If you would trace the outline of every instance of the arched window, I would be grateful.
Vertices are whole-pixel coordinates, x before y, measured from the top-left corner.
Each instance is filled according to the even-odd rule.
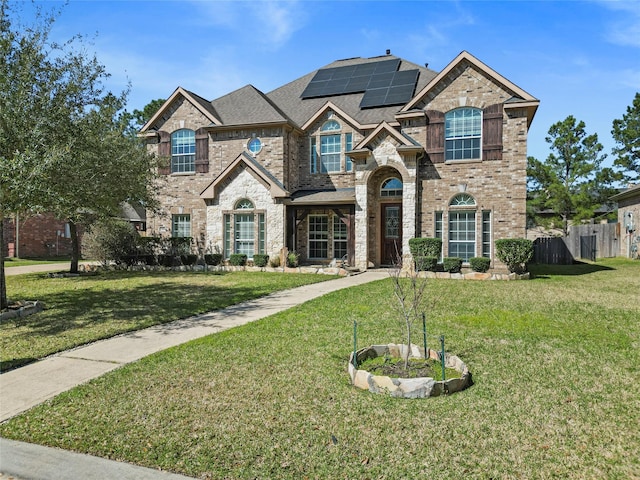
[[[402,181],[397,178],[389,178],[382,183],[380,193],[380,197],[402,197],[403,191],[403,185]]]
[[[472,196],[468,194],[462,193],[454,196],[450,202],[450,206],[475,206],[476,204],[475,200]]]
[[[195,131],[187,129],[182,129],[176,131],[171,134],[171,173],[190,173],[195,172],[195,154],[196,148]]]
[[[451,257],[460,257],[464,262],[468,262],[470,258],[476,256],[475,252],[476,248],[476,213],[475,209],[476,203],[474,198],[470,195],[465,193],[461,193],[453,197],[450,203],[450,207],[460,207],[450,209],[448,213],[449,219],[449,232],[448,255]],[[474,207],[474,209],[465,209],[465,207]]]
[[[240,199],[236,204],[235,209],[239,210],[242,209],[253,209],[254,205],[250,200],[246,199]]]
[[[335,120],[330,120],[326,122],[325,122],[321,128],[321,131],[325,132],[328,131],[334,131],[339,130],[341,129],[341,125]]]
[[[456,160],[481,159],[482,111],[479,109],[466,107],[450,111],[445,114],[445,160]]]
[[[265,253],[265,240],[266,236],[265,225],[265,214],[262,212],[256,212],[254,203],[248,199],[244,198],[237,201],[234,207],[234,211],[224,215],[224,249],[225,259],[234,253],[239,254],[246,254],[248,259],[252,259],[255,253]]]

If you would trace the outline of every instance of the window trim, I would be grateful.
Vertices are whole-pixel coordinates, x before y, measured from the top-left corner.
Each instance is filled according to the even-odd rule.
[[[448,232],[447,236],[448,240],[448,257],[454,256],[462,258],[463,262],[468,263],[469,259],[476,256],[477,242],[477,228],[476,224],[477,218],[477,214],[476,210],[465,209],[463,210],[452,210],[448,212]],[[451,227],[453,222],[459,222],[462,215],[473,215],[473,240],[467,240],[452,239],[453,232],[459,235],[461,234],[468,234],[471,230],[455,230]],[[461,245],[472,245],[472,250],[470,255],[466,258],[458,254],[460,252],[452,253],[452,244]],[[465,225],[469,225],[469,218],[464,219]]]
[[[247,198],[241,198],[235,202],[233,210],[222,211],[223,217],[222,221],[223,229],[223,254],[225,259],[229,259],[231,254],[240,253],[247,254],[248,260],[252,260],[255,254],[265,254],[267,237],[266,226],[266,213],[264,210],[256,209],[253,201]],[[251,230],[253,235],[252,240],[253,252],[251,256],[245,251],[239,252],[237,246],[238,239],[236,235],[239,223],[243,216],[251,217]]]
[[[173,214],[171,222],[171,235],[173,238],[182,237],[191,237],[191,214]],[[182,234],[178,235],[178,233],[184,233],[185,225],[188,231],[187,235]]]
[[[196,155],[196,138],[195,131],[187,128],[182,128],[171,133],[170,138],[170,151],[171,155],[170,162],[170,174],[190,174],[195,173],[196,169],[195,165]],[[190,133],[189,137],[193,140],[191,142],[178,144],[177,139],[180,138],[186,138],[181,135],[186,132]],[[187,148],[190,151],[187,153],[179,150]]]
[[[402,198],[403,194],[403,190],[404,184],[401,178],[395,177],[389,177],[382,182],[380,186],[380,198]],[[398,181],[402,187],[398,188],[392,188],[386,189],[385,187],[389,184],[394,180]]]
[[[353,160],[345,153],[353,148],[353,131],[346,131],[338,120],[331,118],[325,121],[315,134],[309,136],[310,140],[309,147],[309,174],[339,174],[352,173],[354,170]],[[328,144],[326,139],[332,137],[339,142]],[[329,150],[328,147],[332,147],[330,152],[323,152],[323,149]],[[333,158],[328,161],[330,156],[337,156],[339,159]],[[326,168],[329,164],[332,168]]]
[[[461,107],[449,111],[445,113],[444,138],[444,158],[445,162],[465,162],[482,161],[483,147],[482,131],[483,127],[483,114],[482,109],[471,107]],[[453,144],[455,147],[455,142],[461,142],[460,148],[453,148],[449,146]],[[457,152],[462,152],[460,158],[455,158]],[[471,112],[470,117],[465,117],[465,112]],[[471,122],[471,129],[466,125],[464,125]],[[471,145],[466,144],[470,141]],[[456,116],[461,113],[460,117]]]
[[[247,142],[246,147],[247,151],[251,153],[253,155],[258,155],[261,151],[263,147],[263,143],[259,137],[251,137]],[[258,149],[254,151],[253,147],[252,146],[256,141],[258,146]]]
[[[307,252],[307,258],[311,260],[324,260],[328,259],[329,253],[329,223],[328,219],[329,215],[325,214],[309,214],[307,218],[307,237],[308,241]],[[312,220],[316,219],[321,219],[325,220],[317,225],[320,225],[324,222],[325,230],[312,230]],[[317,247],[313,247],[313,251],[314,255],[312,255],[312,244],[316,244],[325,245],[319,249]],[[325,255],[323,256],[316,256],[317,250],[324,251]],[[324,238],[320,237],[312,238],[312,233],[324,235]]]
[[[332,244],[332,258],[341,259],[348,257],[348,227],[346,223],[342,221],[342,218],[338,215],[333,214],[333,226],[331,234]],[[339,250],[345,254],[339,256],[335,253]]]

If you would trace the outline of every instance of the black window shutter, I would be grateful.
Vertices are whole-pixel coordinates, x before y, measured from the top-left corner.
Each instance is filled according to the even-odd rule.
[[[432,163],[444,163],[445,136],[445,116],[443,112],[432,110],[426,110],[427,120],[427,132],[425,149]]]
[[[158,134],[159,134],[158,155],[160,158],[160,164],[164,166],[159,167],[158,172],[161,175],[168,175],[171,173],[171,169],[170,165],[171,161],[171,136],[169,132],[163,131],[159,131]]]
[[[195,169],[197,173],[208,173],[209,169],[209,154],[208,150],[209,144],[209,137],[208,132],[203,128],[199,128],[195,133],[196,144]]]
[[[482,156],[483,160],[502,160],[503,142],[502,136],[503,132],[503,104],[496,104],[487,107],[483,111],[483,152]]]

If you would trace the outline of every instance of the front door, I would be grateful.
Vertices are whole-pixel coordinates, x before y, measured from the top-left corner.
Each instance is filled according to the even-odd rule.
[[[401,204],[382,204],[382,254],[381,261],[382,265],[394,265],[402,262],[402,213]]]

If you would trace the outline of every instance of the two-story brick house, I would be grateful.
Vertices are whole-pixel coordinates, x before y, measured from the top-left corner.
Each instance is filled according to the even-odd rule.
[[[443,256],[494,258],[494,240],[525,236],[527,132],[540,101],[464,51],[439,73],[389,54],[373,58],[355,58],[337,61],[265,94],[250,85],[211,101],[179,87],[141,130],[151,150],[169,160],[161,199],[168,215],[147,217],[148,233],[158,235],[190,236],[220,249],[227,258],[232,253],[277,255],[285,248],[299,252],[302,263],[322,264],[339,258],[360,269],[391,264],[399,251],[407,259],[409,238],[418,236],[443,238]]]

